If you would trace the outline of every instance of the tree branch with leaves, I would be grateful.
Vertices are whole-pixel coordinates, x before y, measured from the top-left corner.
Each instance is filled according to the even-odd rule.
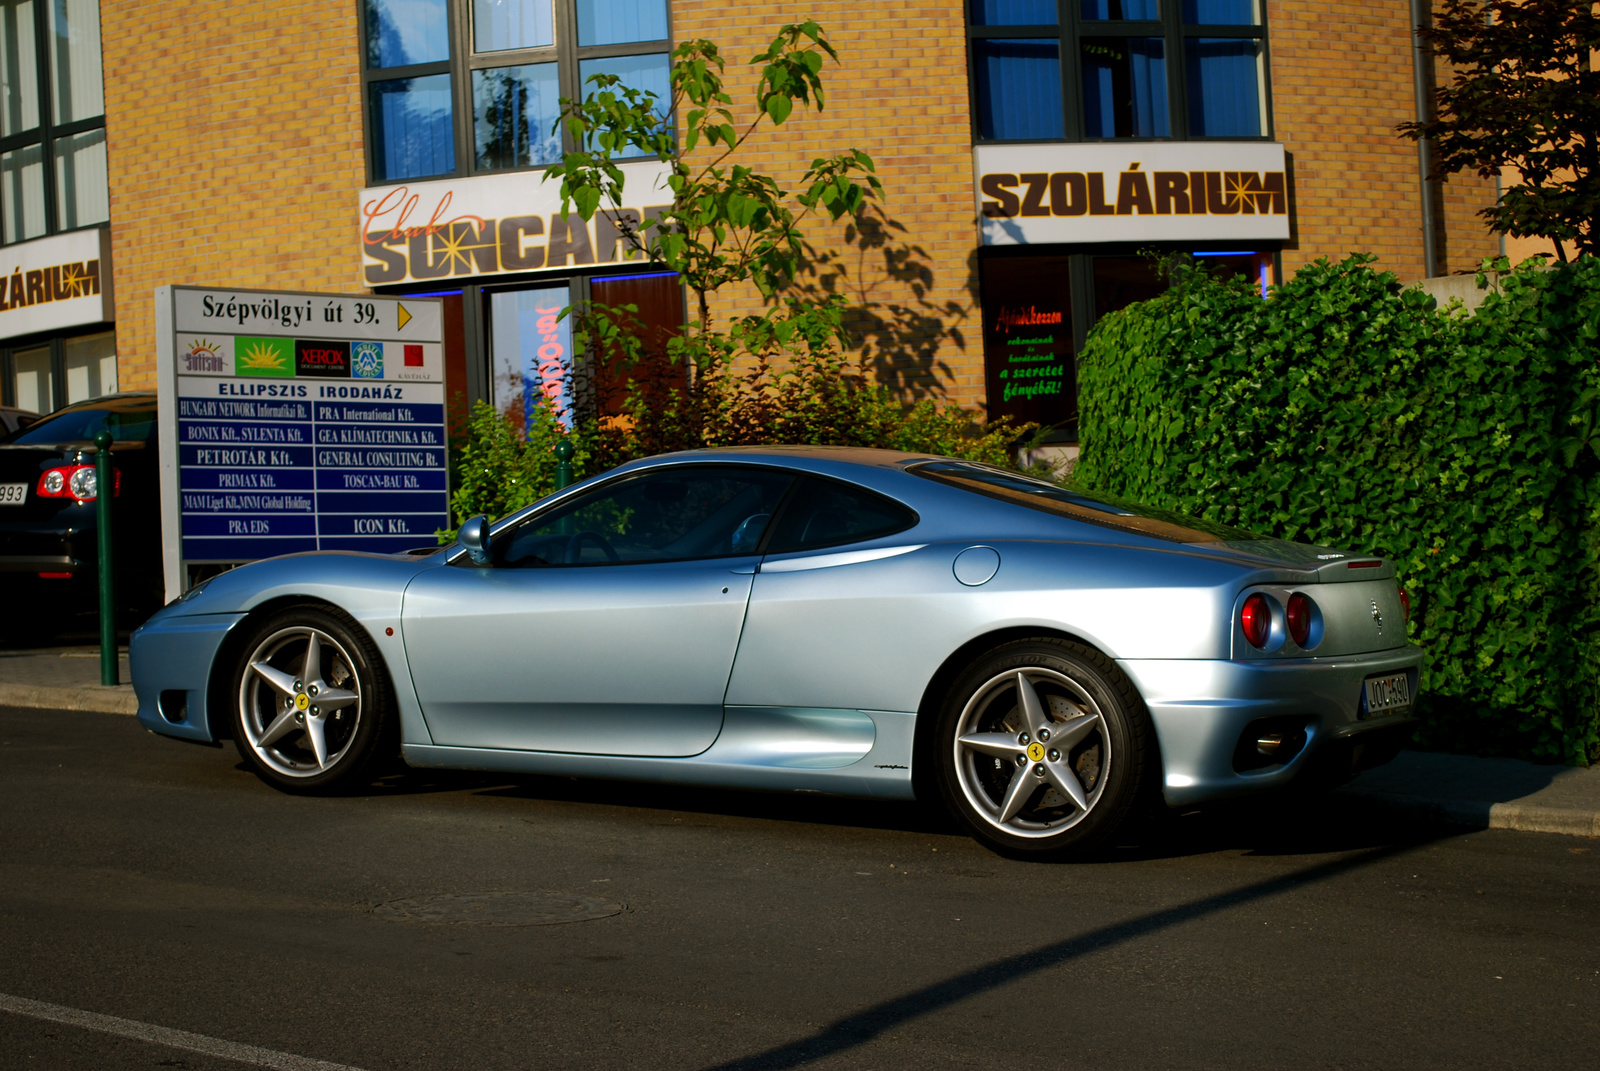
[[[725,60],[715,43],[701,38],[680,44],[671,55],[669,101],[623,84],[615,75],[597,74],[587,81],[594,88],[580,103],[563,98],[561,123],[574,148],[544,172],[546,179],[560,179],[563,212],[573,209],[586,221],[607,210],[630,249],[679,275],[694,295],[696,313],[692,336],[707,336],[712,329],[709,295],[726,285],[749,282],[781,313],[778,295],[792,283],[805,260],[802,225],[813,216],[835,221],[858,212],[883,193],[871,156],[856,148],[812,160],[792,197],[775,178],[736,161],[737,154],[761,129],[781,126],[795,111],[826,106],[821,74],[825,60],[838,60],[820,25],[809,21],[784,26],[749,64],[761,67],[754,93],[755,116],[742,126],[735,120],[732,97],[724,82]],[[635,222],[624,213],[624,158],[652,157],[668,166],[672,207],[659,220]],[[680,147],[676,119],[681,116],[684,130]],[[711,155],[702,161],[693,155],[703,148]]]
[[[1402,136],[1433,143],[1431,180],[1470,169],[1485,178],[1497,177],[1507,166],[1518,168],[1521,181],[1505,189],[1495,205],[1480,212],[1492,231],[1519,237],[1542,237],[1554,242],[1556,255],[1565,262],[1564,242],[1573,242],[1581,254],[1600,254],[1600,77],[1591,56],[1600,46],[1600,18],[1590,0],[1445,0],[1431,26],[1419,28],[1427,50],[1453,66],[1453,81],[1438,92],[1436,119],[1397,126]]]

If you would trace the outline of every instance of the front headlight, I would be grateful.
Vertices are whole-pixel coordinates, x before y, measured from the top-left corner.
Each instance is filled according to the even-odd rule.
[[[215,577],[209,577],[194,585],[184,592],[174,601],[174,605],[188,601],[197,596],[210,584]]]

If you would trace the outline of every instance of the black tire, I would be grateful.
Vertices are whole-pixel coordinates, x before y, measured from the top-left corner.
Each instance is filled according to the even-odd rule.
[[[1091,854],[1128,828],[1154,796],[1157,753],[1149,715],[1135,689],[1113,661],[1088,646],[1042,636],[1008,643],[983,655],[955,680],[938,715],[934,745],[938,793],[956,821],[978,840],[1001,854],[1026,859],[1060,859]],[[1033,707],[1018,682],[1019,672],[1038,705]],[[1035,710],[1033,725],[1024,708]]]
[[[252,624],[239,649],[229,688],[235,745],[241,755],[265,781],[286,792],[329,795],[367,784],[395,748],[393,702],[381,658],[365,633],[346,617],[323,607],[308,606],[284,609]],[[314,662],[309,656],[313,636],[318,648]]]

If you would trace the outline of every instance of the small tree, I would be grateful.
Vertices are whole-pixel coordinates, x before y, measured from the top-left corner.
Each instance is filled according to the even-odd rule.
[[[1470,168],[1486,179],[1513,165],[1521,172],[1521,182],[1505,189],[1497,204],[1480,212],[1493,232],[1551,239],[1561,260],[1567,260],[1562,242],[1573,241],[1581,254],[1600,254],[1600,73],[1592,69],[1591,52],[1600,48],[1600,21],[1590,0],[1445,0],[1432,26],[1420,29],[1428,50],[1453,65],[1453,81],[1438,92],[1438,115],[1433,121],[1405,123],[1397,128],[1404,137],[1433,142],[1431,177],[1434,181]]]
[[[545,178],[560,178],[563,212],[571,206],[587,221],[605,205],[629,247],[678,274],[695,296],[696,320],[673,345],[674,356],[687,355],[704,365],[717,347],[707,296],[725,285],[749,281],[770,301],[792,283],[805,257],[801,223],[817,213],[833,221],[858,212],[882,191],[871,156],[857,148],[813,160],[791,205],[788,193],[770,176],[731,160],[763,125],[780,126],[797,107],[823,109],[822,65],[838,56],[815,21],[783,26],[764,51],[750,61],[762,69],[755,93],[756,114],[741,131],[736,125],[723,79],[724,61],[716,44],[702,38],[681,44],[671,53],[670,101],[625,85],[614,75],[598,74],[587,80],[595,89],[581,102],[562,100],[562,119],[575,149],[545,171]],[[635,222],[622,213],[624,176],[619,158],[650,155],[671,168],[672,209],[653,225]],[[601,336],[599,342],[628,349],[629,341],[604,309],[596,322],[584,325]],[[694,166],[688,161],[702,144],[712,155]],[[682,117],[685,132],[680,148],[675,117]],[[789,311],[781,303],[767,315]]]

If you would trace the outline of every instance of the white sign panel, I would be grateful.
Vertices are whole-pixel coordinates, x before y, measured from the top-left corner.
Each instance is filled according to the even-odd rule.
[[[1273,142],[1184,142],[1112,142],[1036,145],[983,145],[974,147],[975,187],[983,245],[1152,241],[1229,241],[1284,240],[1290,236],[1284,147]]]
[[[561,271],[573,266],[632,259],[633,250],[621,236],[623,219],[635,227],[662,214],[673,199],[666,181],[671,169],[657,160],[622,164],[627,207],[615,212],[603,210],[587,223],[574,211],[562,215],[559,180],[543,181],[543,171],[495,175],[368,188],[360,193],[361,284],[369,287],[511,273]]]
[[[186,589],[190,563],[240,562],[300,551],[335,549],[395,552],[433,543],[435,531],[449,524],[441,306],[439,300],[167,287],[156,291],[162,507],[166,587],[169,600]]]
[[[5,247],[0,258],[0,339],[114,320],[109,229],[99,228],[68,233]]]

